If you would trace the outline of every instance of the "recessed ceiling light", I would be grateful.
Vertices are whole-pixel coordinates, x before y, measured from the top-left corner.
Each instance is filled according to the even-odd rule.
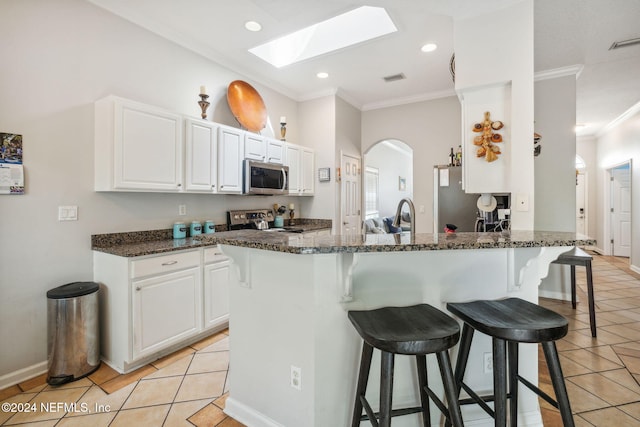
[[[363,6],[340,15],[302,29],[264,44],[249,49],[250,52],[278,68],[363,42],[397,31],[396,27],[384,8],[367,6]]]
[[[255,32],[260,31],[262,28],[261,24],[255,21],[247,21],[245,24],[245,28],[250,31]]]
[[[329,74],[326,72],[318,72],[317,75],[317,77],[321,79],[325,79],[328,78]]]
[[[427,43],[421,47],[421,51],[424,52],[431,52],[436,50],[437,49],[437,45],[433,43]]]

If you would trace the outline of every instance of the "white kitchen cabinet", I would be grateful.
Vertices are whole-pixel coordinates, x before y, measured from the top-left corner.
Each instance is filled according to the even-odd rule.
[[[261,135],[248,132],[244,133],[244,158],[258,161],[262,162],[266,162],[266,143],[265,139]]]
[[[201,302],[201,270],[199,266],[168,274],[159,274],[146,278],[132,281],[133,294],[132,298],[133,304],[132,320],[133,324],[133,359],[138,359],[146,355],[151,354],[198,333],[201,327],[201,313],[199,309]],[[170,255],[165,258],[170,259]]]
[[[272,163],[283,164],[284,160],[284,142],[270,138],[265,138],[266,146],[266,162]]]
[[[191,192],[200,192],[213,193],[217,192],[217,174],[218,170],[217,157],[217,138],[218,126],[211,122],[195,119],[185,118],[185,144],[186,148],[185,165],[185,190]]]
[[[314,194],[314,180],[315,154],[312,149],[294,144],[285,143],[285,165],[289,166],[289,195],[301,195],[310,196]]]
[[[95,179],[94,183],[96,191],[151,191],[174,192],[180,191],[182,187],[183,144],[182,117],[166,110],[113,96],[109,96],[95,102],[95,116],[94,159]]]
[[[244,132],[239,129],[220,125],[218,131],[218,193],[229,193],[242,194],[242,160],[244,156]]]
[[[301,151],[301,165],[300,176],[302,195],[309,196],[314,194],[314,189],[315,175],[314,171],[315,165],[315,155],[314,151],[308,148],[303,147]]]
[[[217,248],[208,248],[204,250],[204,265],[203,270],[204,276],[203,287],[204,309],[203,325],[204,329],[208,329],[218,327],[227,323],[229,319],[229,308],[230,260]]]
[[[101,354],[105,362],[120,373],[126,373],[211,333],[216,325],[220,330],[226,326],[225,320],[220,319],[203,327],[203,249],[170,252],[166,254],[129,258],[94,251],[94,281],[101,285],[100,296]],[[217,296],[221,295],[221,291],[216,290]],[[230,261],[226,265],[228,271]],[[220,289],[226,290],[221,284]]]

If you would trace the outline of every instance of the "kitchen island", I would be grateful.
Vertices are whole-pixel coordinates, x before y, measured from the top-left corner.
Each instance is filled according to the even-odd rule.
[[[248,426],[324,427],[349,425],[361,345],[361,340],[346,317],[347,310],[428,303],[445,311],[446,302],[517,297],[537,303],[539,282],[547,275],[549,263],[571,247],[595,244],[592,239],[570,233],[522,232],[501,233],[411,234],[320,237],[292,243],[282,236],[266,236],[255,231],[237,231],[198,238],[204,243],[220,244],[224,253],[235,261],[232,268],[237,284],[230,289],[230,352],[229,395],[225,412]],[[493,377],[483,369],[484,354],[492,352],[490,340],[480,335],[474,341],[465,381],[477,391],[491,390]],[[393,404],[414,406],[418,400],[411,357],[397,357]],[[537,397],[526,390],[520,394],[519,412],[522,425],[542,426]],[[522,376],[537,384],[537,346],[521,344],[520,359]],[[465,406],[462,413],[467,425],[493,425],[492,420],[476,406]],[[370,402],[377,402],[379,354],[375,354],[367,395]],[[442,393],[436,361],[428,357],[428,366],[434,389]],[[394,418],[393,426],[418,426],[418,415]],[[440,421],[438,411],[432,410],[432,421],[436,426]]]

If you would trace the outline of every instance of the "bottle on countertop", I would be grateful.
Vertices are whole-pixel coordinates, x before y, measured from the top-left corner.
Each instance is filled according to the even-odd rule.
[[[190,236],[200,235],[202,232],[202,226],[200,222],[198,221],[192,221],[190,228]]]
[[[187,228],[184,222],[175,222],[173,226],[173,238],[175,239],[179,239],[186,238],[186,232]]]
[[[453,147],[452,146],[450,150],[449,161],[449,166],[454,166],[455,164],[455,155],[453,149]]]
[[[206,234],[210,234],[215,232],[215,225],[214,221],[210,220],[206,220],[203,229],[203,233]]]
[[[462,150],[461,145],[459,145],[455,156],[455,166],[462,166]]]

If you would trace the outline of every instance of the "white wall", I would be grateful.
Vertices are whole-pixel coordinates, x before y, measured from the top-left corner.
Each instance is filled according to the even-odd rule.
[[[626,120],[602,135],[598,137],[597,150],[597,175],[596,179],[598,199],[598,226],[596,236],[598,248],[603,249],[605,244],[609,237],[604,228],[604,218],[607,214],[604,210],[606,206],[604,202],[606,179],[606,170],[631,159],[632,163],[632,182],[631,186],[632,212],[632,233],[631,240],[632,244],[630,261],[631,267],[640,273],[640,135],[640,110],[636,108],[635,113]]]
[[[66,283],[93,279],[90,235],[98,233],[169,228],[177,218],[177,204],[187,204],[186,220],[211,218],[217,222],[225,222],[225,211],[234,208],[268,207],[275,201],[271,198],[255,197],[155,194],[94,193],[93,188],[93,101],[112,94],[166,108],[184,114],[199,117],[198,95],[199,85],[206,85],[211,96],[210,119],[237,127],[228,109],[225,96],[228,83],[243,76],[177,46],[82,0],[35,1],[31,0],[3,0],[0,5],[3,24],[0,28],[0,55],[5,61],[0,82],[0,132],[23,134],[26,174],[26,194],[22,196],[0,196],[0,342],[0,380],[8,374],[46,361],[46,290]],[[290,122],[288,138],[298,143],[300,132],[296,102],[251,81],[263,97],[272,123],[277,123],[280,116],[287,116]],[[57,222],[58,205],[78,205],[80,219],[76,222]],[[280,203],[296,202],[305,217],[308,199],[283,197]]]
[[[534,158],[535,174],[535,215],[534,222],[536,230],[575,232],[576,224],[575,206],[576,186],[575,166],[576,142],[574,129],[576,121],[576,79],[573,75],[552,79],[537,81],[535,85],[535,131],[542,136],[540,143],[542,147],[540,155]],[[531,138],[530,149],[533,154],[533,138]]]
[[[448,157],[451,147],[457,148],[461,141],[460,130],[460,103],[455,96],[362,112],[362,153],[367,152],[371,146],[380,141],[388,139],[397,139],[404,142],[413,149],[413,199],[416,210],[416,232],[421,233],[433,233],[433,165],[448,164]]]
[[[379,143],[369,149],[365,156],[365,166],[377,168],[379,172],[379,216],[382,217],[394,216],[396,212],[398,203],[401,199],[406,197],[413,198],[413,155],[384,143]],[[399,190],[399,178],[401,175],[406,181],[406,186],[404,191]]]

